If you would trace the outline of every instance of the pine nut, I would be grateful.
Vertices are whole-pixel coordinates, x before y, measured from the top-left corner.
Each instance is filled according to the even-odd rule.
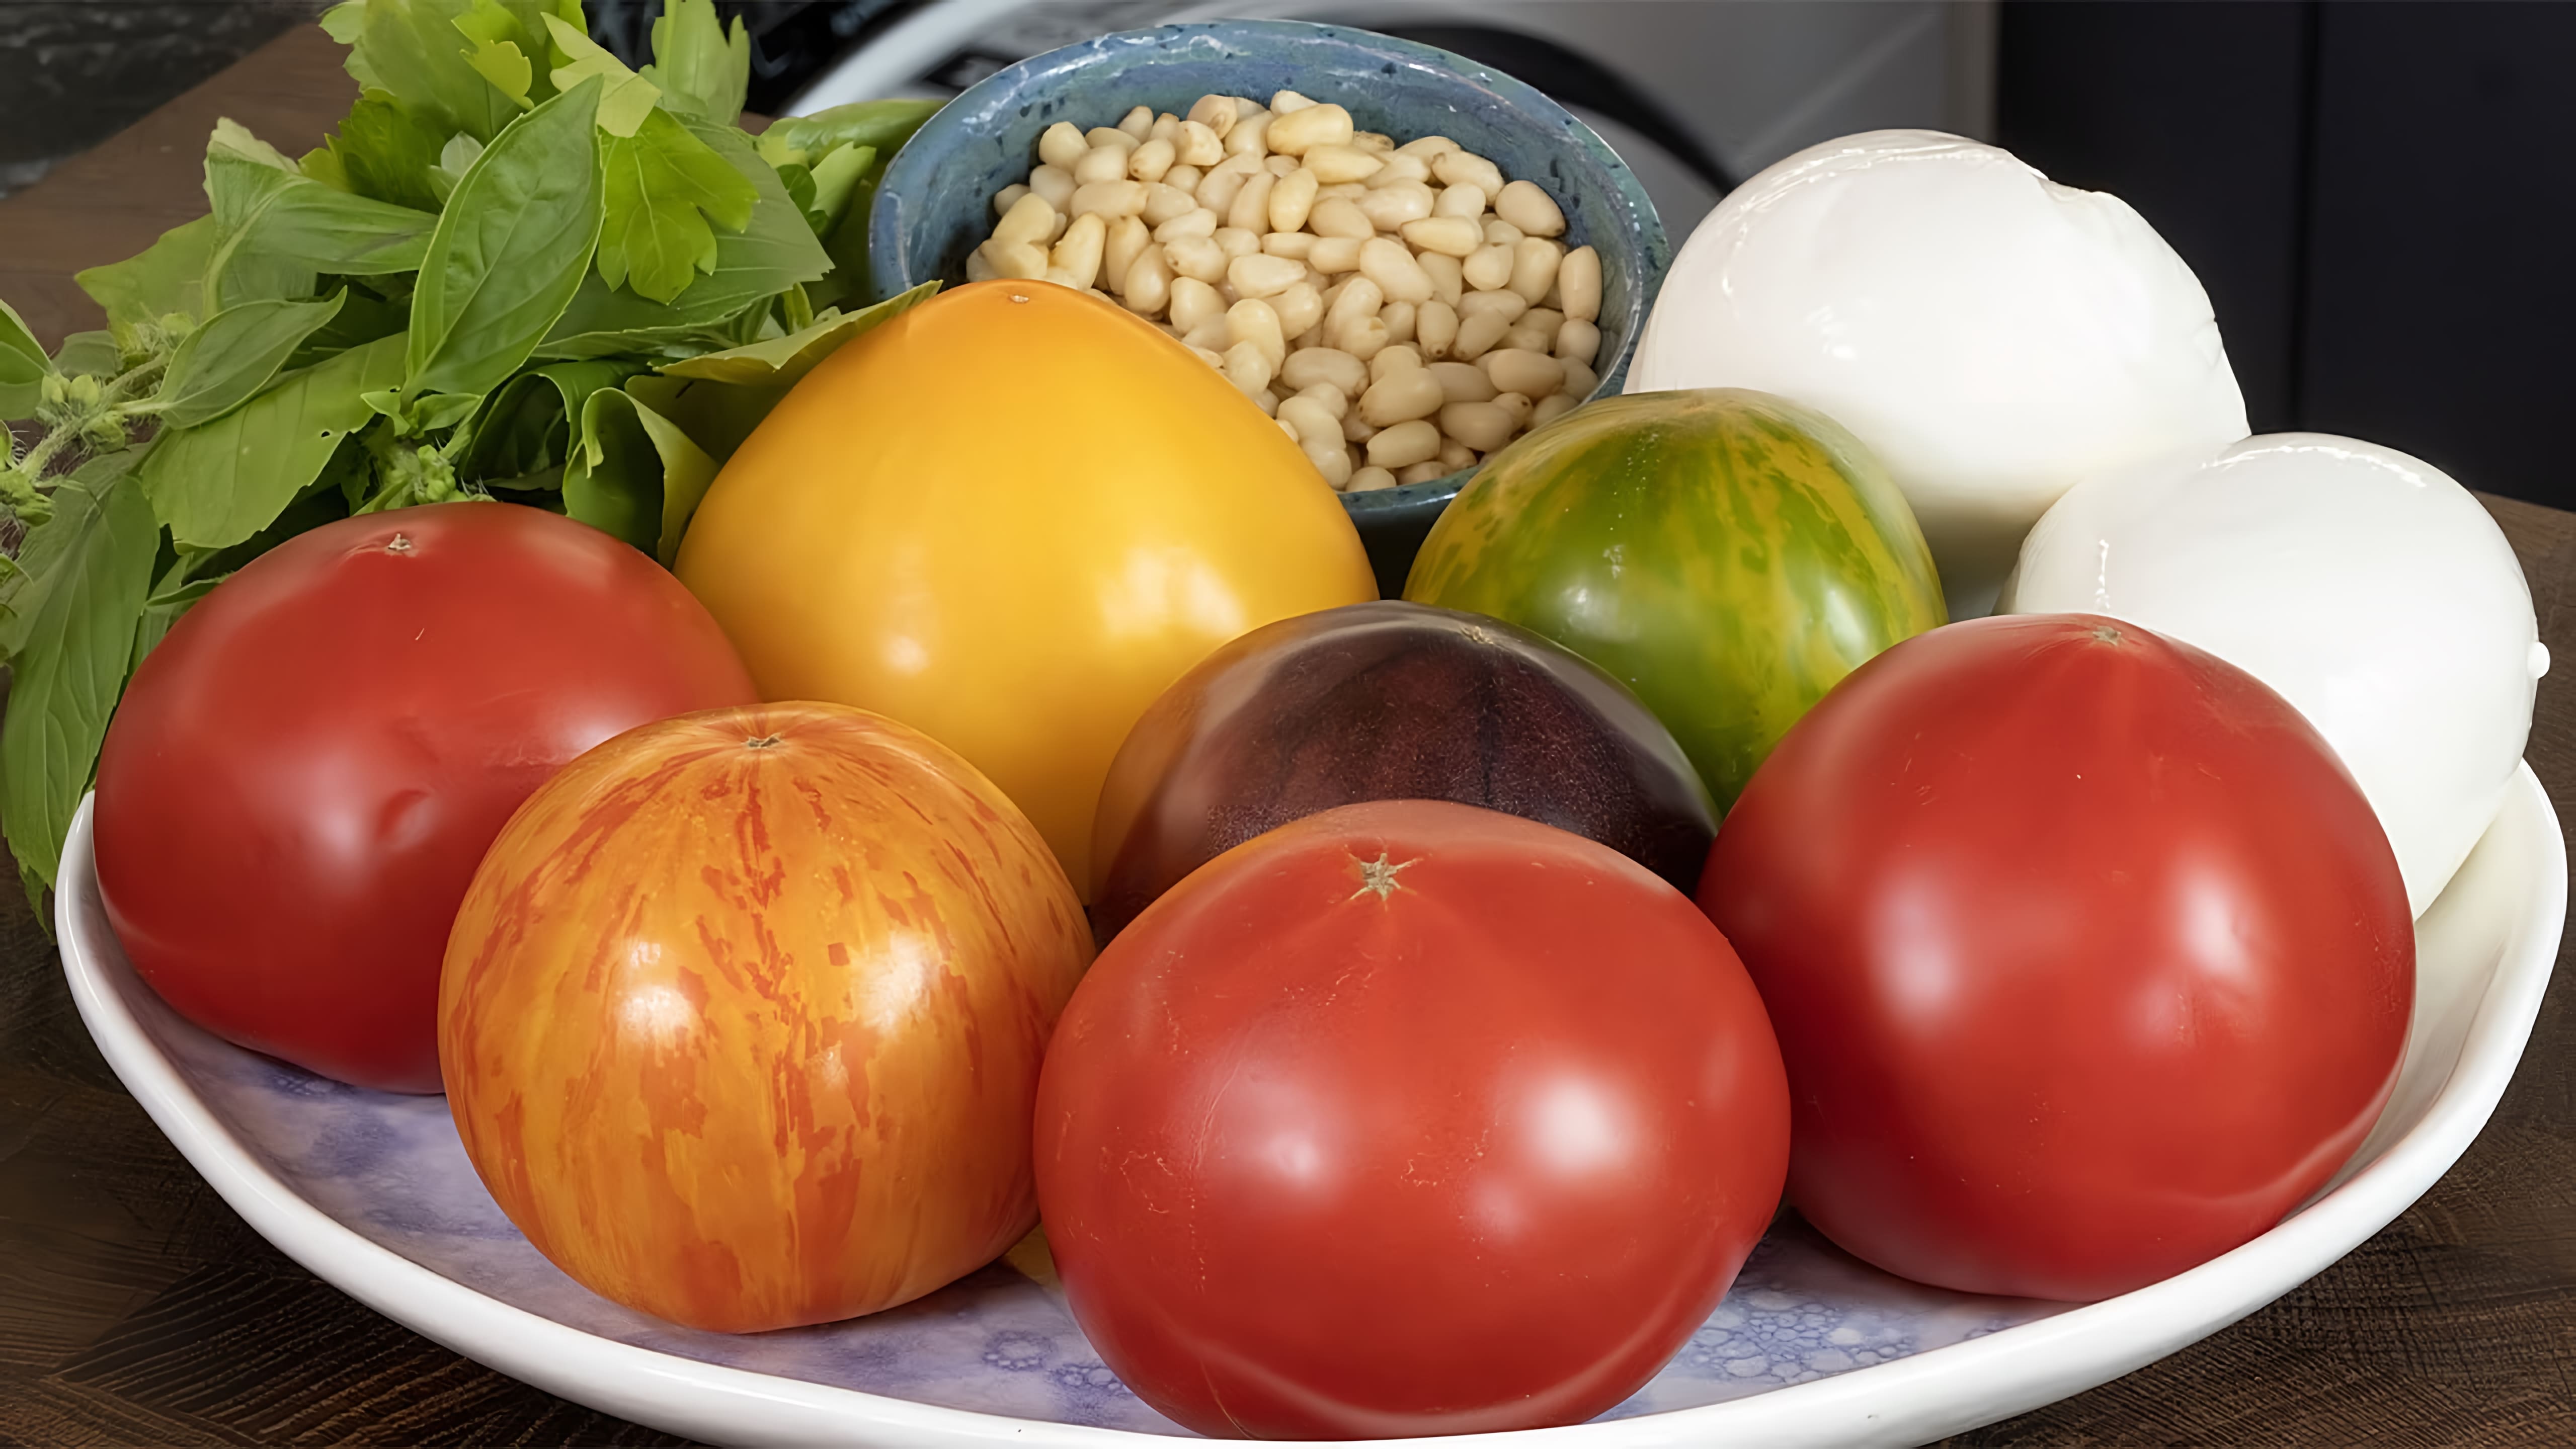
[[[1177,164],[1166,173],[1163,183],[1192,196],[1194,205],[1195,190],[1205,176],[1201,168],[1185,164]]]
[[[1311,234],[1302,231],[1290,232],[1273,231],[1262,235],[1262,250],[1271,256],[1287,258],[1298,262],[1304,275],[1304,265],[1318,239]]]
[[[1475,454],[1463,443],[1453,438],[1444,438],[1443,447],[1433,462],[1444,474],[1468,468],[1477,461]]]
[[[1183,123],[1180,143],[1176,149],[1179,162],[1190,166],[1204,168],[1212,166],[1221,161],[1226,153],[1220,135],[1198,119],[1194,118]]]
[[[1564,378],[1563,366],[1557,360],[1542,353],[1519,349],[1498,349],[1485,354],[1479,362],[1498,392],[1517,393],[1529,398],[1541,397],[1559,390]]]
[[[1157,116],[1149,132],[1149,139],[1167,141],[1177,147],[1180,135],[1181,118],[1170,112],[1164,112]]]
[[[1514,258],[1509,246],[1490,244],[1478,249],[1462,261],[1462,278],[1470,288],[1480,291],[1489,291],[1505,287],[1511,279]]]
[[[1451,348],[1452,355],[1462,360],[1473,361],[1498,344],[1509,329],[1510,322],[1502,313],[1495,311],[1482,311],[1462,317],[1458,335]]]
[[[1225,373],[1229,381],[1248,396],[1267,390],[1274,373],[1269,357],[1261,348],[1251,341],[1241,341],[1227,348],[1224,353]]]
[[[1269,149],[1283,154],[1302,155],[1317,145],[1348,146],[1356,133],[1349,111],[1337,104],[1316,104],[1273,119],[1267,140]]]
[[[1087,145],[1092,148],[1115,147],[1123,151],[1132,149],[1141,143],[1141,138],[1130,135],[1115,127],[1103,126],[1091,128],[1083,134]]]
[[[995,194],[993,203],[996,217],[1007,216],[1012,206],[1024,197],[1032,194],[1031,189],[1024,184],[1015,184],[1001,190]]]
[[[1227,213],[1228,226],[1249,230],[1257,235],[1272,229],[1269,223],[1269,199],[1277,179],[1265,171],[1249,178],[1238,190]]]
[[[1174,273],[1212,285],[1223,275],[1228,259],[1212,238],[1198,237],[1184,237],[1161,245]]]
[[[1445,466],[1435,458],[1405,468],[1396,475],[1401,486],[1435,481],[1445,476],[1453,470]]]
[[[1374,155],[1344,144],[1321,144],[1308,147],[1300,156],[1304,166],[1314,172],[1322,184],[1364,182],[1383,168],[1384,163]]]
[[[1562,248],[1552,241],[1533,237],[1520,242],[1514,250],[1514,264],[1509,287],[1532,305],[1538,304],[1555,285],[1556,273],[1562,257]]]
[[[1416,304],[1404,301],[1395,301],[1387,304],[1381,311],[1380,320],[1385,324],[1391,344],[1403,344],[1413,341],[1417,314]]]
[[[1225,275],[1241,296],[1248,298],[1269,298],[1304,282],[1305,272],[1304,263],[1261,253],[1254,253],[1230,259]]]
[[[1498,169],[1490,160],[1462,150],[1452,150],[1439,155],[1432,163],[1433,174],[1446,185],[1473,184],[1486,196],[1497,196],[1505,185]]]
[[[1382,168],[1366,180],[1365,185],[1372,190],[1405,183],[1421,183],[1429,181],[1430,173],[1427,163],[1419,157],[1398,152],[1382,155]]]
[[[1270,108],[1274,114],[1283,115],[1315,105],[1315,101],[1293,90],[1283,89],[1275,92],[1270,102]]]
[[[1118,148],[1103,147],[1086,151],[1075,163],[1072,170],[1077,186],[1128,178],[1129,155]]]
[[[1372,384],[1359,401],[1359,413],[1364,420],[1382,429],[1404,422],[1429,417],[1445,406],[1446,400],[1440,383],[1419,367],[1398,370]]]
[[[1488,217],[1482,223],[1487,244],[1514,247],[1527,237],[1519,228],[1497,217]]]
[[[1071,171],[1050,165],[1042,165],[1032,170],[1027,183],[1031,189],[1046,200],[1058,213],[1067,210],[1075,189]]]
[[[1300,390],[1297,395],[1308,398],[1322,407],[1336,420],[1336,424],[1350,413],[1351,401],[1341,390],[1328,384],[1315,384]]]
[[[987,242],[969,253],[965,268],[967,281],[971,283],[997,279],[999,274],[988,259],[983,249]]]
[[[1492,405],[1502,408],[1510,419],[1515,433],[1526,422],[1534,407],[1530,397],[1519,392],[1505,391],[1497,395]]]
[[[1347,395],[1361,392],[1369,382],[1366,362],[1332,347],[1303,348],[1291,354],[1283,365],[1281,376],[1288,386],[1300,390],[1319,385],[1328,385]]]
[[[1267,387],[1253,394],[1251,401],[1267,415],[1275,415],[1278,400],[1276,392]]]
[[[1435,298],[1417,308],[1415,324],[1416,345],[1422,356],[1436,361],[1447,356],[1454,343],[1459,325],[1457,313],[1450,305]]]
[[[1405,241],[1417,249],[1464,260],[1478,249],[1481,239],[1473,222],[1457,217],[1438,217],[1405,222],[1400,230]]]
[[[1079,186],[1074,193],[1067,215],[1077,217],[1087,214],[1099,214],[1107,218],[1141,214],[1146,198],[1146,184],[1132,180],[1120,179]]]
[[[1432,423],[1416,419],[1385,428],[1370,439],[1367,445],[1367,461],[1372,466],[1395,469],[1430,460],[1438,453],[1441,432]]]
[[[1231,348],[1233,341],[1225,315],[1221,312],[1192,329],[1181,338],[1184,345],[1196,349],[1220,354]]]
[[[1353,202],[1379,232],[1395,231],[1430,215],[1434,200],[1430,188],[1417,184],[1410,184],[1369,191]]]
[[[1460,150],[1458,143],[1445,136],[1432,135],[1414,139],[1396,148],[1396,154],[1418,156],[1427,162],[1435,160],[1441,154]]]
[[[1561,360],[1563,375],[1561,390],[1579,400],[1588,399],[1599,385],[1599,378],[1589,364],[1570,360]]]
[[[1527,424],[1532,431],[1540,428],[1574,410],[1579,404],[1578,399],[1566,393],[1559,393],[1540,400],[1535,406]]]
[[[1117,128],[1140,142],[1147,140],[1150,136],[1154,115],[1151,109],[1143,105],[1136,105],[1120,121]]]
[[[1490,401],[1497,393],[1490,380],[1481,369],[1471,364],[1452,362],[1433,362],[1424,368],[1442,387],[1445,398],[1449,403]]]
[[[1392,372],[1420,370],[1424,365],[1417,351],[1411,344],[1392,343],[1368,362],[1369,376],[1373,382],[1381,380]]]
[[[1562,295],[1564,316],[1571,320],[1594,322],[1598,320],[1602,289],[1601,263],[1598,252],[1590,245],[1568,252],[1559,267],[1557,283]]]
[[[1364,444],[1380,430],[1353,412],[1343,418],[1343,435],[1346,441],[1355,444]]]
[[[990,239],[1005,246],[1035,242],[1051,234],[1057,211],[1043,197],[1032,192],[1024,195],[996,225]]]
[[[1207,129],[1221,140],[1234,124],[1238,113],[1238,105],[1232,97],[1206,94],[1193,104],[1187,115],[1184,125],[1195,124]]]
[[[1232,304],[1226,315],[1230,335],[1239,343],[1248,342],[1260,348],[1269,361],[1272,374],[1276,374],[1287,354],[1286,341],[1279,318],[1267,302],[1254,298],[1245,298]]]
[[[1361,252],[1361,272],[1375,283],[1388,299],[1419,303],[1431,299],[1434,294],[1429,277],[1407,249],[1399,242],[1378,236],[1364,243]]]
[[[1458,306],[1463,294],[1463,274],[1460,259],[1433,252],[1419,255],[1417,260],[1434,282],[1435,299],[1453,308]]]
[[[1325,321],[1328,331],[1337,331],[1360,318],[1376,316],[1384,304],[1384,294],[1376,283],[1363,275],[1343,284],[1330,304]]]
[[[1385,468],[1368,466],[1356,470],[1343,491],[1353,493],[1377,491],[1396,486],[1395,475]]]
[[[1306,259],[1310,266],[1329,275],[1352,272],[1358,269],[1361,248],[1366,238],[1321,236]]]
[[[1050,256],[1046,279],[1083,290],[1092,287],[1097,278],[1104,251],[1107,225],[1098,214],[1087,214],[1074,220],[1061,241],[1056,244]]]
[[[1432,214],[1438,217],[1463,219],[1476,224],[1481,239],[1481,222],[1487,199],[1484,192],[1472,183],[1449,185],[1440,192]]]
[[[1503,348],[1524,350],[1545,354],[1552,349],[1552,337],[1544,328],[1526,319],[1513,324],[1506,332],[1499,346]]]
[[[1204,207],[1193,208],[1154,227],[1151,234],[1154,241],[1166,244],[1186,238],[1212,237],[1220,224],[1218,213]],[[1152,212],[1148,211],[1143,219],[1150,220]]]
[[[1042,133],[1038,143],[1038,154],[1043,164],[1069,170],[1091,149],[1080,129],[1067,122],[1059,122],[1050,126]]]
[[[1211,320],[1224,316],[1225,306],[1213,287],[1197,279],[1183,276],[1169,282],[1170,318],[1172,325],[1184,334],[1192,333]]]
[[[1354,133],[1352,144],[1360,149],[1385,154],[1392,152],[1394,144],[1392,138],[1382,133],[1360,131]]]
[[[1229,262],[1243,256],[1260,254],[1260,234],[1247,229],[1235,227],[1220,227],[1212,238],[1224,253]]]
[[[1301,272],[1301,279],[1267,300],[1278,315],[1282,331],[1292,340],[1314,329],[1325,316],[1325,307],[1312,283],[1304,279]]]
[[[1352,472],[1352,463],[1347,449],[1339,436],[1328,438],[1300,439],[1299,447],[1328,484],[1339,490],[1348,482]]]
[[[1295,233],[1304,228],[1315,201],[1320,182],[1312,171],[1300,168],[1280,178],[1268,194],[1268,225],[1272,232]]]
[[[1348,238],[1363,242],[1376,236],[1376,229],[1372,221],[1351,200],[1335,197],[1318,200],[1310,210],[1308,227],[1320,236],[1331,238]]]
[[[1391,341],[1383,320],[1373,316],[1358,319],[1330,333],[1333,346],[1364,361],[1372,358]]]
[[[1467,294],[1457,306],[1462,319],[1490,312],[1500,313],[1507,325],[1516,323],[1528,309],[1528,303],[1516,293],[1505,291],[1486,291]]]
[[[1128,156],[1128,175],[1134,179],[1149,183],[1162,182],[1178,159],[1176,149],[1171,141],[1157,138],[1148,140]]]
[[[1134,259],[1125,271],[1122,292],[1124,303],[1129,309],[1149,317],[1163,310],[1171,300],[1172,275],[1162,249],[1149,243]]]
[[[1508,183],[1495,195],[1493,206],[1494,212],[1532,237],[1550,238],[1562,235],[1567,225],[1560,207],[1544,190],[1531,181],[1525,179]]]
[[[1147,186],[1147,201],[1140,214],[1148,225],[1159,228],[1176,218],[1201,209],[1190,191],[1164,182]],[[1210,212],[1210,231],[1213,231],[1214,213]]]
[[[1535,328],[1546,338],[1545,342],[1534,350],[1552,352],[1555,339],[1565,320],[1562,312],[1542,306],[1529,309],[1520,318],[1515,327]]]
[[[1229,156],[1240,155],[1262,156],[1269,148],[1266,144],[1267,133],[1275,118],[1272,112],[1264,110],[1254,110],[1239,115],[1236,124],[1224,140],[1224,149]]]
[[[1554,350],[1556,356],[1563,360],[1589,364],[1596,360],[1600,341],[1599,329],[1593,322],[1574,318],[1569,314],[1567,321],[1559,331]]]
[[[996,276],[1002,278],[1032,280],[1044,278],[1048,255],[1035,243],[1006,243],[987,241],[979,249]]]
[[[1367,194],[1368,189],[1364,183],[1349,182],[1319,186],[1318,200],[1337,199],[1355,201]]]

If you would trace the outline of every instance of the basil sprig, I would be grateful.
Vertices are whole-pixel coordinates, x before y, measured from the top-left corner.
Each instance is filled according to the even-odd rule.
[[[711,0],[674,0],[653,30],[654,61],[636,72],[590,41],[579,0],[344,0],[322,16],[362,94],[324,146],[292,161],[230,120],[217,123],[205,155],[208,214],[168,232],[138,256],[78,274],[110,324],[47,353],[17,313],[0,301],[0,419],[22,420],[0,451],[0,656],[13,672],[0,738],[0,818],[31,900],[40,905],[125,680],[193,603],[270,546],[335,518],[421,503],[488,499],[547,508],[595,525],[667,563],[715,472],[791,384],[825,354],[936,288],[863,307],[866,213],[884,165],[936,103],[875,101],[781,122],[756,140],[738,125],[751,56],[743,21],[723,25]]]

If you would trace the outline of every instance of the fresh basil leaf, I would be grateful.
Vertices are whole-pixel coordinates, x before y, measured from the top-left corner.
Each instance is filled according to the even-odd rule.
[[[113,334],[104,330],[70,334],[55,355],[55,368],[68,377],[91,376],[105,380],[116,376],[124,369],[123,354]]]
[[[365,425],[373,415],[360,394],[400,381],[407,342],[397,334],[342,353],[304,371],[290,374],[237,410],[202,426],[164,434],[141,470],[144,493],[181,546],[217,549],[248,538],[270,523],[323,469],[347,434]]]
[[[869,296],[868,234],[875,193],[886,169],[881,165],[872,168],[854,183],[851,195],[835,228],[826,236],[825,246],[835,268],[829,279],[839,281],[847,297]]]
[[[227,119],[218,123],[206,161],[206,187],[221,232],[207,266],[213,299],[222,306],[275,294],[260,289],[241,296],[229,284],[236,260],[281,263],[297,268],[309,292],[315,270],[347,275],[409,272],[418,269],[438,215],[331,189],[290,167],[268,164],[275,152]]]
[[[829,238],[842,222],[862,182],[874,171],[879,152],[873,146],[844,144],[824,157],[810,171],[810,195],[801,201],[810,224],[818,237]]]
[[[662,16],[654,22],[651,33],[654,63],[642,73],[662,90],[665,104],[672,111],[707,121],[733,124],[744,106],[750,70],[750,41],[743,19],[735,17],[729,35],[711,0],[672,0]]]
[[[759,149],[775,164],[791,161],[810,165],[841,145],[873,146],[880,156],[889,157],[944,103],[936,100],[891,99],[853,103],[798,117],[779,118],[762,136]]]
[[[263,389],[297,347],[339,312],[346,292],[330,300],[305,303],[276,300],[247,303],[215,314],[188,336],[173,353],[156,399],[160,425],[167,429],[192,428],[222,415]]]
[[[35,605],[13,659],[13,682],[4,724],[0,724],[0,820],[33,903],[56,878],[64,836],[93,775],[98,751],[129,670],[139,617],[144,607],[160,542],[160,525],[119,455],[109,455],[82,468],[54,490],[55,512],[44,528],[58,531],[56,579]]]
[[[473,0],[363,0],[363,10],[344,4],[327,15],[325,27],[351,47],[345,66],[362,86],[385,91],[440,137],[462,130],[487,143],[521,114],[519,104],[494,86],[471,64],[456,22],[473,12]]]
[[[326,144],[348,183],[345,189],[362,196],[424,212],[436,212],[442,201],[428,173],[437,165],[446,133],[406,109],[383,89],[365,90]],[[306,171],[311,174],[312,156],[306,157]]]
[[[480,394],[431,394],[417,400],[410,413],[415,433],[423,433],[451,428],[464,421],[480,408],[484,400]]]
[[[468,65],[524,110],[535,104],[530,92],[536,76],[531,52],[543,53],[534,36],[529,35],[516,15],[495,0],[474,0],[472,8],[452,21],[453,28],[475,44],[465,57]]]
[[[121,349],[138,354],[148,351],[142,332],[167,315],[203,316],[203,289],[208,263],[222,229],[213,216],[205,216],[168,231],[143,252],[123,262],[83,270],[75,275],[76,284],[106,310],[114,339]]]
[[[429,173],[430,185],[437,193],[442,206],[483,150],[482,144],[466,133],[459,132],[449,139],[439,154],[438,163]]]
[[[222,577],[212,577],[180,584],[166,592],[155,591],[147,600],[138,620],[129,667],[129,674],[161,641],[181,616],[222,582]]]
[[[564,475],[562,491],[567,514],[620,538],[668,565],[676,556],[681,538],[718,467],[679,427],[623,391],[611,389],[591,393],[583,408],[579,443]]]
[[[839,347],[936,294],[940,284],[934,280],[860,311],[818,319],[805,329],[783,337],[663,365],[657,369],[664,375],[744,386],[794,383]]]
[[[704,452],[720,466],[725,463],[791,389],[789,384],[737,385],[645,374],[628,380],[623,388],[641,403],[678,426]]]
[[[544,21],[557,51],[568,59],[551,73],[552,84],[560,91],[568,91],[590,79],[599,78],[605,86],[595,114],[598,126],[613,136],[631,138],[660,99],[660,90],[592,40],[579,25],[549,15]]]
[[[526,114],[497,137],[477,158],[448,201],[422,264],[412,302],[407,396],[428,391],[486,394],[519,368],[564,313],[590,269],[602,222],[601,182],[593,117],[600,87],[588,81]]]
[[[751,182],[665,111],[654,110],[631,137],[611,137],[604,149],[605,217],[597,257],[599,274],[610,287],[623,286],[657,302],[670,303],[702,272],[714,272],[719,258],[715,226],[737,233],[747,225],[759,197]]]
[[[623,361],[584,361],[547,364],[518,374],[493,395],[476,425],[461,468],[466,479],[488,486],[559,487],[559,473],[570,458],[574,441],[571,429],[590,393],[619,386],[643,369],[642,364]]]
[[[31,417],[40,405],[42,381],[57,370],[20,315],[4,301],[0,299],[0,420]]]
[[[321,327],[308,336],[286,360],[281,370],[291,371],[307,367],[337,353],[405,330],[408,308],[388,302],[361,287],[343,286],[333,294],[341,303],[339,311]]]

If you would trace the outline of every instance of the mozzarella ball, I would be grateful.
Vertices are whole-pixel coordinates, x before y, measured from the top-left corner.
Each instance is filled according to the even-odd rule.
[[[2520,760],[2532,720],[2536,682],[2548,666],[2523,572],[2496,522],[2467,490],[2432,466],[2389,448],[2316,433],[2251,437],[2196,465],[2151,467],[2086,481],[2063,496],[2028,536],[2004,604],[2011,613],[2086,612],[2112,615],[2204,649],[2252,673],[2295,705],[2334,748],[2380,817],[2418,916],[2432,903],[2492,821]]]
[[[1768,390],[1829,413],[1868,445],[1906,493],[1934,555],[1954,619],[1987,613],[2024,533],[2051,502],[2081,478],[2161,457],[2199,458],[2247,435],[2245,409],[2206,296],[2190,269],[2131,208],[2116,197],[2059,186],[2003,150],[1931,131],[1878,131],[1822,144],[1775,164],[1732,193],[1699,226],[1673,262],[1628,373],[1627,392],[1731,386]]]

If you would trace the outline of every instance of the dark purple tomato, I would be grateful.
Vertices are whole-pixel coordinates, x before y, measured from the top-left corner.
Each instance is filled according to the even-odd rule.
[[[1583,659],[1527,630],[1487,617],[1393,600],[1356,604],[1286,619],[1252,631],[1216,652],[1162,694],[1135,725],[1110,768],[1094,823],[1092,921],[1103,943],[1190,871],[1232,847],[1281,825],[1344,804],[1397,799],[1443,800],[1497,810],[1573,832],[1618,850],[1686,893],[1694,888],[1715,829],[1716,809],[1674,737],[1625,687]]]

